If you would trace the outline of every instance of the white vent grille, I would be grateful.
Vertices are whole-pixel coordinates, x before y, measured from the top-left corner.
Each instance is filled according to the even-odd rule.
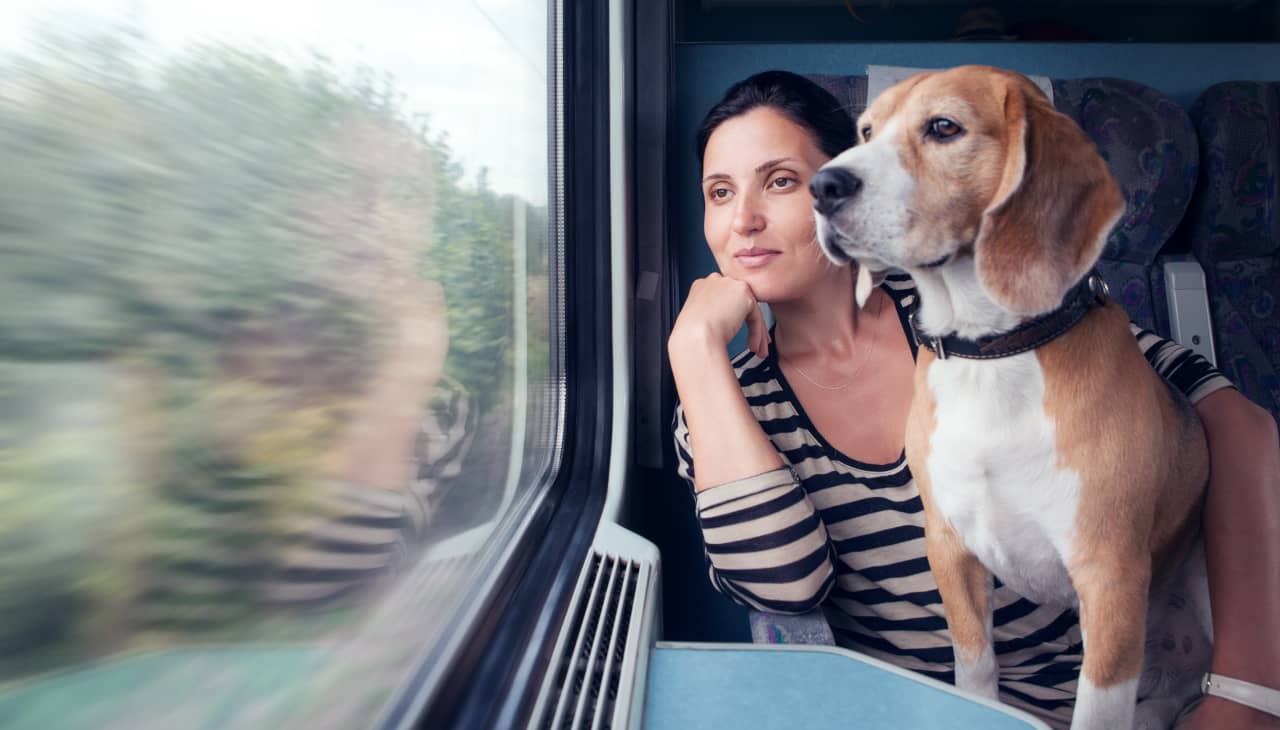
[[[638,727],[643,694],[643,672],[651,645],[657,603],[651,589],[656,564],[656,552],[649,543],[605,522],[584,565],[531,725],[538,730],[599,730]],[[610,547],[618,548],[624,542],[642,551],[608,549],[601,545],[603,533],[625,533],[625,540],[618,540],[619,534],[610,534]]]

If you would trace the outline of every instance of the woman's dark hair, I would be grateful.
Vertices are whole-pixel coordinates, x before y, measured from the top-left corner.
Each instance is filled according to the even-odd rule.
[[[854,121],[833,95],[814,82],[800,75],[785,71],[773,70],[756,74],[733,85],[724,96],[706,115],[697,133],[696,139],[698,159],[700,165],[710,136],[723,122],[760,107],[768,107],[776,110],[809,132],[816,146],[829,156],[834,157],[855,143]]]

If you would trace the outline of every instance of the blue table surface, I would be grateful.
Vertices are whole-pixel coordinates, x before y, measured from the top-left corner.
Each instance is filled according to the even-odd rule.
[[[984,730],[1025,730],[1043,726],[953,693],[942,685],[923,678],[917,680],[846,653],[792,646],[785,650],[728,645],[657,646],[650,657],[644,727],[648,730],[753,730],[758,728],[861,729],[974,728]]]

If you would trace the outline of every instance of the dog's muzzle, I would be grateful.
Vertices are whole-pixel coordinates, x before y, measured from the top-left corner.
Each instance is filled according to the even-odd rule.
[[[848,202],[857,195],[863,184],[860,178],[842,167],[820,169],[811,180],[809,188],[812,196],[814,209],[821,215],[829,217],[833,215]]]

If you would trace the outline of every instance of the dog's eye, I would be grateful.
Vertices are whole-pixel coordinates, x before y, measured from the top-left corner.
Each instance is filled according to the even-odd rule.
[[[872,132],[872,127],[869,125],[863,127],[860,131],[861,136],[863,141],[866,142],[870,141],[871,136]]]
[[[960,125],[949,119],[941,117],[930,119],[926,128],[926,134],[941,141],[948,140],[962,134],[964,130]]]

